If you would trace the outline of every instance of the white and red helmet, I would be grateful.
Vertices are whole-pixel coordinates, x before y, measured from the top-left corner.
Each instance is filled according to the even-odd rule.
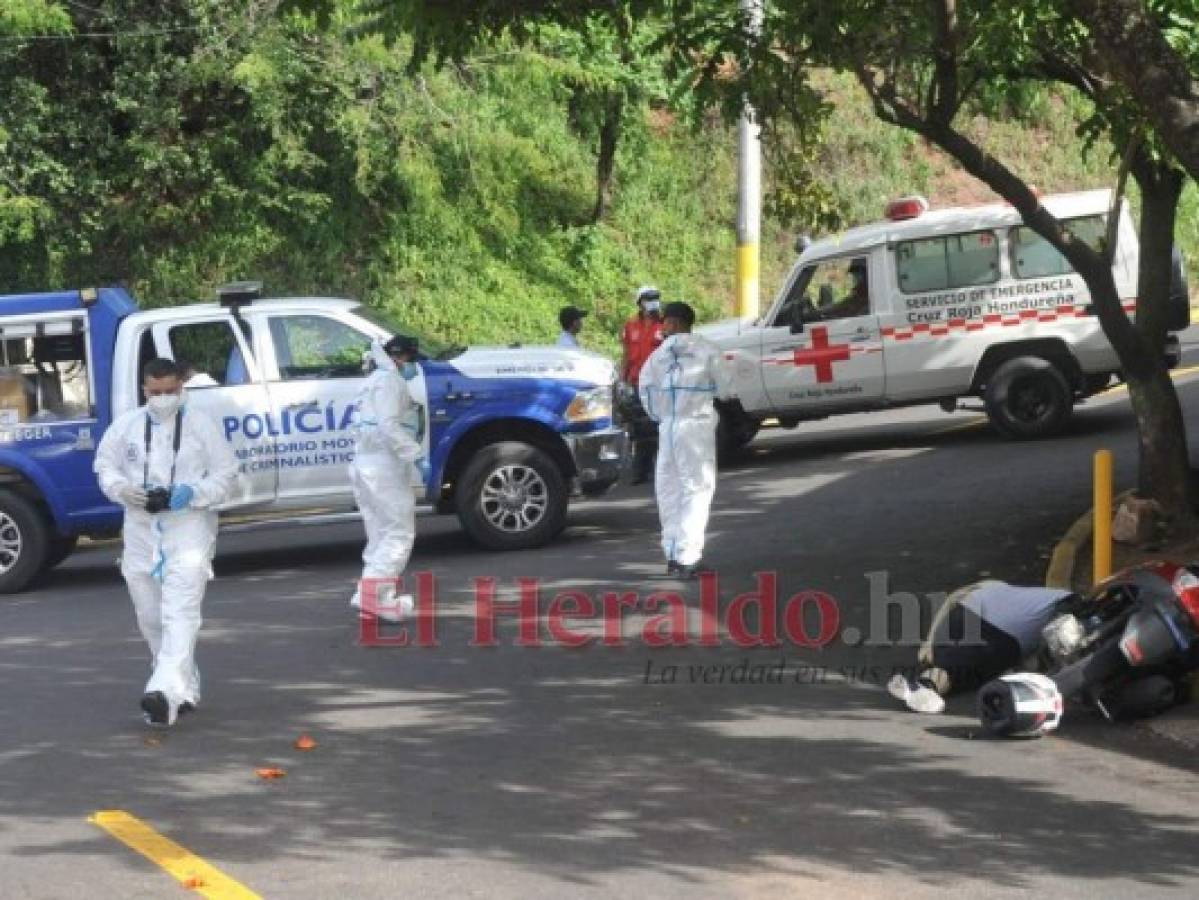
[[[1022,672],[1002,676],[983,686],[977,697],[978,713],[984,729],[990,734],[1007,737],[1040,737],[1057,728],[1060,723],[1064,705],[1062,695],[1051,678],[1039,673]]]

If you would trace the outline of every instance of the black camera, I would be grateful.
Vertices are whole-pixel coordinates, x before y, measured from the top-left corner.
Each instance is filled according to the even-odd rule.
[[[155,487],[147,490],[147,498],[145,504],[145,511],[152,514],[159,513],[168,509],[170,504],[171,490],[166,487]]]

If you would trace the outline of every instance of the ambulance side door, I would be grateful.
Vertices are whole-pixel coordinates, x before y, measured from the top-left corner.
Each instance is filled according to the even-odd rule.
[[[874,312],[870,256],[860,255],[814,261],[799,271],[782,303],[773,311],[771,320],[762,331],[761,362],[765,390],[775,411],[783,416],[840,407],[870,406],[882,400],[885,387],[885,370],[879,318]],[[867,272],[862,295],[854,295],[852,270]]]
[[[228,312],[214,312],[201,318],[158,322],[150,328],[157,355],[171,358],[191,368],[194,374],[185,382],[187,408],[203,411],[216,423],[238,457],[240,472],[233,497],[219,508],[223,510],[268,505],[275,501],[277,486],[273,443],[267,435],[246,430],[245,423],[268,408],[268,396],[262,373],[245,334]]]

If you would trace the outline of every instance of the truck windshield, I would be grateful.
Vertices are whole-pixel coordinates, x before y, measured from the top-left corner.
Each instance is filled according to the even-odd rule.
[[[465,352],[465,347],[452,346],[428,337],[417,329],[393,316],[388,310],[382,310],[361,304],[352,309],[355,314],[384,329],[391,335],[401,334],[417,338],[422,356],[439,360],[449,360]]]

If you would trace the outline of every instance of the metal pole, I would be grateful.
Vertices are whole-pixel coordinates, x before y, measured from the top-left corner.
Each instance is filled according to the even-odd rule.
[[[1111,451],[1105,449],[1095,452],[1094,459],[1093,526],[1093,581],[1096,585],[1110,576],[1112,565],[1112,554],[1113,458]]]
[[[757,317],[759,313],[759,279],[761,192],[760,128],[756,122],[755,111],[746,100],[738,128],[738,200],[737,223],[737,315],[743,317]],[[738,0],[751,34],[757,37],[761,35],[763,16],[763,0]]]

